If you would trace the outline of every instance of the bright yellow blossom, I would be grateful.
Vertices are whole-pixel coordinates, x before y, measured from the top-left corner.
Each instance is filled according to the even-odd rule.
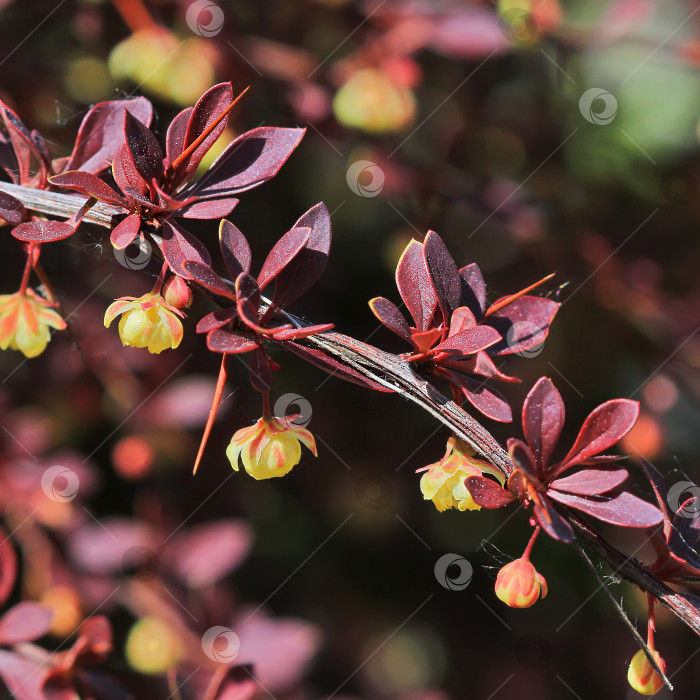
[[[66,323],[57,312],[51,309],[48,302],[40,297],[29,288],[24,293],[19,292],[9,295],[0,295],[0,347],[4,350],[8,348],[21,351],[28,358],[37,356],[43,352],[50,339],[50,328],[61,330],[66,329]]]
[[[440,461],[426,467],[420,482],[420,487],[425,500],[432,500],[439,512],[455,507],[461,511],[480,509],[464,485],[465,478],[471,476],[480,476],[485,473],[494,476],[503,486],[504,478],[502,472],[483,460],[473,457],[474,452],[462,440],[453,438],[448,440],[446,453]]]
[[[632,659],[628,671],[628,681],[630,685],[634,690],[643,695],[653,695],[659,692],[664,685],[663,679],[653,668],[643,650],[639,649]],[[665,663],[657,651],[652,651],[655,660],[661,669],[665,672]]]
[[[183,326],[178,316],[184,316],[179,310],[166,303],[159,293],[150,292],[138,298],[122,297],[109,306],[105,315],[104,323],[107,328],[118,315],[122,315],[118,329],[123,345],[140,348],[146,348],[152,353],[159,353],[168,348],[178,348],[183,336]]]
[[[307,429],[295,427],[289,418],[283,420],[272,417],[259,419],[254,425],[239,430],[234,434],[226,451],[227,456],[234,470],[238,471],[238,463],[239,455],[247,472],[256,479],[263,479],[284,476],[301,460],[301,442],[317,457],[317,450],[314,436]]]

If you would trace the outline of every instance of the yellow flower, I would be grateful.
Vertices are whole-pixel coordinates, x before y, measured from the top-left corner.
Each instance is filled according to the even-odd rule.
[[[452,437],[448,441],[446,454],[441,460],[419,471],[425,471],[419,484],[425,500],[432,500],[437,509],[441,512],[451,508],[457,508],[461,511],[480,509],[464,485],[465,478],[471,476],[480,476],[485,473],[495,476],[503,486],[504,478],[502,473],[487,462],[471,456],[475,453],[460,439]]]
[[[314,437],[307,429],[295,427],[289,418],[283,420],[274,418],[262,418],[253,425],[239,430],[233,435],[226,454],[234,470],[238,471],[238,463],[239,455],[247,472],[256,479],[263,479],[284,476],[301,460],[301,442],[317,457],[317,450]]]
[[[643,695],[653,695],[659,692],[664,684],[662,678],[653,668],[643,650],[639,649],[632,659],[628,671],[628,682],[634,690]],[[665,663],[657,651],[652,651],[655,660],[661,669],[665,672]]]
[[[109,327],[111,323],[118,315],[122,315],[118,329],[123,345],[147,349],[152,353],[159,353],[168,348],[178,348],[183,336],[183,326],[178,317],[183,315],[180,311],[166,303],[160,294],[150,292],[138,298],[130,297],[123,297],[111,304],[106,312],[104,321],[105,327]]]
[[[49,303],[28,288],[24,294],[19,292],[9,295],[0,295],[0,347],[4,350],[9,348],[21,351],[28,358],[37,356],[43,352],[50,339],[50,327],[60,330],[66,329],[66,323],[57,312],[49,308]]]
[[[546,580],[535,568],[530,561],[524,558],[520,558],[506,565],[499,571],[495,586],[495,591],[498,598],[507,605],[516,608],[524,608],[532,606],[541,595],[542,598],[546,597],[548,590]]]

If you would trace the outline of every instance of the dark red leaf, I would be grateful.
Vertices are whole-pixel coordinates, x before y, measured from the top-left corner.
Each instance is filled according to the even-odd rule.
[[[265,332],[259,325],[260,290],[254,278],[248,274],[242,273],[236,279],[235,288],[236,294],[238,317],[253,330],[257,332]]]
[[[67,222],[60,222],[37,219],[33,221],[20,224],[12,229],[12,235],[16,238],[23,241],[28,242],[46,243],[61,240],[70,237],[78,228]]]
[[[585,469],[563,478],[554,480],[550,485],[552,489],[582,496],[600,495],[617,488],[628,478],[628,471],[620,467],[619,469]]]
[[[529,446],[520,440],[511,437],[507,442],[507,447],[511,460],[517,469],[521,471],[526,477],[537,485],[540,479],[540,474],[538,471],[536,460]]]
[[[189,278],[197,282],[204,287],[215,294],[229,298],[234,300],[235,296],[233,291],[214,271],[210,266],[197,261],[188,260],[183,263],[183,267],[190,276]]]
[[[195,219],[211,219],[222,218],[228,216],[238,204],[239,200],[235,198],[226,198],[222,199],[204,200],[194,202],[181,207],[177,210],[176,215],[184,218]]]
[[[247,352],[255,349],[258,347],[256,342],[252,340],[250,336],[246,336],[221,330],[214,330],[207,335],[207,345],[208,349],[215,352],[235,354]]]
[[[521,382],[519,378],[504,374],[501,372],[490,357],[486,352],[479,352],[474,360],[474,365],[471,373],[498,380],[515,383]]]
[[[446,324],[448,323],[453,311],[460,306],[461,292],[461,282],[458,268],[444,243],[439,235],[433,231],[428,231],[423,246],[426,263],[435,292],[437,294]]]
[[[168,127],[166,137],[166,165],[171,165],[184,150],[185,137],[190,117],[193,110],[192,106],[183,110],[175,116]]]
[[[143,96],[133,99],[108,101],[97,104],[89,110],[81,124],[73,151],[66,166],[66,170],[80,170],[96,174],[108,167],[114,159],[115,155],[124,142],[123,123],[124,109],[148,127],[151,123],[153,112],[151,103]]]
[[[671,511],[667,502],[667,491],[661,474],[652,463],[641,457],[640,463],[651,485],[660,509],[665,513],[669,524],[674,514]]]
[[[242,134],[229,145],[209,169],[195,184],[192,189],[196,192],[198,197],[208,198],[234,194],[254,187],[272,178],[279,170],[297,146],[305,133],[305,129],[292,129],[273,127],[261,127]]]
[[[556,468],[557,473],[562,471],[611,447],[630,431],[636,421],[639,411],[639,406],[638,402],[625,399],[615,399],[598,406],[585,420],[574,445],[569,453]]]
[[[230,82],[225,82],[214,86],[202,95],[192,110],[186,130],[183,151],[199,137],[208,130],[211,126],[233,102],[233,90]],[[176,171],[175,182],[187,181],[193,174],[204,156],[224,131],[229,118],[228,113],[211,131],[199,145],[178,167]]]
[[[354,369],[342,364],[329,355],[319,349],[305,346],[289,341],[283,341],[283,346],[312,364],[313,364],[333,376],[367,388],[382,392],[391,393],[392,390],[366,377]]]
[[[283,235],[272,248],[267,257],[257,278],[258,287],[262,290],[273,280],[277,277],[284,267],[290,263],[307,242],[311,233],[311,228],[306,227],[292,229]]]
[[[477,381],[468,377],[460,376],[459,381],[465,398],[476,408],[482,413],[493,420],[501,422],[508,422],[512,421],[512,412],[510,406],[505,398],[498,392],[482,382]]]
[[[268,359],[259,347],[251,354],[249,369],[249,380],[253,388],[261,392],[268,392],[272,386],[273,374]]]
[[[151,130],[129,112],[125,110],[124,117],[125,144],[141,177],[147,182],[159,179],[163,173],[163,154],[160,145]]]
[[[565,418],[565,407],[560,394],[549,378],[541,377],[529,392],[524,402],[522,410],[522,420],[525,437],[535,457],[541,471],[545,470],[561,433]]]
[[[329,254],[331,242],[331,225],[330,216],[324,203],[319,203],[303,214],[295,224],[294,228],[310,227],[311,233],[306,243],[290,264],[285,267],[277,277],[273,299],[277,306],[284,307],[296,299],[309,289],[319,278],[324,271]]]
[[[398,263],[396,271],[396,283],[402,298],[413,318],[415,325],[419,330],[423,331],[428,329],[438,304],[438,300],[430,280],[423,253],[422,245],[417,240],[412,240],[404,251]]]
[[[627,492],[620,493],[613,497],[596,499],[581,497],[552,490],[548,494],[552,499],[571,507],[582,511],[602,521],[627,527],[649,528],[659,524],[663,521],[663,514],[659,509],[647,502]]]
[[[221,328],[235,318],[237,314],[236,308],[225,308],[210,313],[203,317],[198,323],[196,327],[196,333],[202,333],[209,332]]]
[[[668,534],[668,546],[671,556],[685,568],[690,568],[694,576],[700,575],[700,499],[696,495],[681,503],[677,513],[673,519],[673,525]]]
[[[165,258],[174,273],[191,280],[190,274],[181,266],[184,262],[190,260],[199,262],[205,265],[211,265],[211,259],[207,250],[199,240],[170,219],[163,219],[162,224],[163,233],[162,250]]]
[[[110,241],[114,248],[119,249],[125,249],[130,245],[138,234],[141,226],[141,216],[137,213],[133,213],[128,216],[117,225],[113,230],[110,236]]]
[[[31,137],[31,133],[13,110],[0,102],[4,122],[12,144],[17,161],[19,180],[21,184],[43,186],[47,180],[49,163],[44,157]],[[37,166],[32,168],[32,160]]]
[[[482,317],[485,311],[486,305],[486,285],[479,267],[475,262],[460,269],[459,273],[461,281],[461,296],[459,305],[468,307],[478,319]]]
[[[404,316],[396,305],[388,299],[381,297],[377,297],[369,301],[370,309],[380,322],[392,331],[412,344],[412,338],[410,328]]]
[[[80,192],[110,204],[118,206],[125,206],[126,202],[115,190],[94,174],[87,172],[73,170],[64,172],[51,178],[50,181],[52,185]]]
[[[127,199],[135,203],[140,204],[147,208],[151,208],[154,204],[149,198],[149,185],[143,178],[137,168],[130,151],[124,144],[117,152],[113,161],[112,168],[112,173],[115,181]]]
[[[12,225],[18,224],[23,221],[27,216],[26,210],[21,202],[5,192],[0,190],[0,218]]]
[[[19,603],[8,610],[0,619],[0,645],[7,646],[20,643],[33,641],[47,634],[50,630],[53,613],[50,608],[31,601],[27,601]]]
[[[436,346],[435,350],[440,351],[454,351],[463,355],[470,355],[489,347],[500,341],[501,338],[498,332],[492,327],[483,325],[470,328],[448,338]]]
[[[252,257],[250,247],[245,237],[237,227],[227,220],[222,220],[220,225],[219,236],[221,250],[224,261],[233,281],[238,277],[241,272],[248,273],[250,270]]]
[[[497,329],[504,340],[489,350],[489,354],[501,355],[521,352],[542,344],[545,340],[549,331],[549,327],[560,306],[558,302],[543,298],[525,295],[515,300],[486,318],[483,322]]]
[[[553,505],[546,496],[540,494],[538,499],[533,502],[533,511],[538,522],[545,532],[554,539],[567,543],[573,541],[574,537],[573,529],[568,521],[560,514],[556,510]]]
[[[465,478],[465,485],[475,503],[480,506],[489,509],[496,509],[506,506],[514,500],[514,496],[491,479],[481,476],[473,476]]]

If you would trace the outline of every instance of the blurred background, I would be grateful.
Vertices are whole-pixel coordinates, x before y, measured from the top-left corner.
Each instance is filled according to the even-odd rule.
[[[504,388],[516,411],[537,377],[550,375],[565,399],[568,419],[561,445],[568,450],[585,415],[609,397],[639,399],[642,417],[622,448],[652,460],[670,484],[698,478],[700,406],[700,266],[699,225],[700,3],[629,0],[470,2],[466,0],[220,0],[0,0],[0,97],[52,143],[54,157],[69,154],[81,117],[95,101],[144,94],[156,105],[155,132],[215,82],[231,80],[236,90],[251,86],[219,144],[259,124],[308,127],[305,139],[275,179],[243,196],[231,218],[253,243],[254,267],[303,211],[323,200],[332,214],[334,241],[330,263],[320,283],[295,307],[298,314],[389,350],[405,351],[368,311],[367,299],[380,295],[398,300],[392,272],[406,242],[438,230],[459,264],[479,262],[493,300],[556,272],[545,292],[563,303],[543,351],[510,357],[504,370],[524,381]],[[232,470],[223,453],[232,433],[260,416],[260,398],[247,384],[247,368],[233,360],[229,388],[198,476],[191,469],[219,365],[194,332],[195,321],[209,309],[201,300],[190,309],[182,346],[158,356],[122,347],[115,331],[102,328],[104,309],[116,297],[149,291],[158,265],[130,269],[116,260],[104,230],[86,228],[67,245],[46,246],[42,258],[68,316],[72,334],[57,333],[44,356],[26,363],[17,352],[0,353],[0,506],[22,563],[15,597],[42,601],[56,611],[48,649],[67,643],[80,621],[99,609],[114,625],[115,653],[100,669],[140,698],[166,698],[196,663],[201,635],[214,624],[232,628],[242,640],[239,661],[256,663],[258,698],[545,699],[637,697],[626,684],[626,667],[637,648],[576,552],[541,537],[533,561],[549,582],[550,596],[526,611],[508,610],[492,594],[497,568],[522,552],[529,534],[525,514],[439,512],[419,494],[417,469],[440,459],[448,434],[433,419],[405,401],[346,384],[280,352],[273,399],[294,393],[310,403],[320,457],[305,456],[289,477],[260,483]],[[656,640],[677,690],[657,697],[694,698],[700,685],[698,638],[661,609]],[[37,478],[49,465],[67,465],[81,480],[77,498],[61,503],[46,498]],[[437,560],[452,552],[473,565],[473,579],[465,590],[449,590],[433,572]],[[0,263],[4,294],[19,284],[22,254],[15,241],[6,241]],[[641,629],[646,623],[643,595],[613,577],[612,591]],[[634,552],[642,543],[642,534],[610,529],[611,541]],[[521,435],[518,419],[513,426],[485,423],[498,439]],[[215,227],[203,222],[199,232],[215,251]],[[633,491],[651,497],[638,473]]]

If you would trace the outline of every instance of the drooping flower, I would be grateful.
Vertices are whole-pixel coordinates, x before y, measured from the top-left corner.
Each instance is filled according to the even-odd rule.
[[[545,578],[538,572],[525,555],[501,568],[498,574],[495,586],[495,591],[498,598],[508,606],[516,608],[524,608],[532,606],[541,595],[542,599],[547,596],[548,588]]]
[[[168,348],[178,348],[183,336],[183,327],[179,317],[184,316],[179,310],[168,304],[159,293],[150,292],[138,298],[132,297],[122,297],[110,305],[105,314],[104,324],[107,328],[117,316],[122,315],[119,325],[119,334],[123,345],[140,348],[146,348],[152,353],[159,353]]]
[[[66,329],[66,323],[57,312],[50,308],[49,303],[28,288],[24,293],[19,292],[9,295],[0,295],[0,347],[4,350],[9,348],[20,351],[28,358],[36,357],[43,352],[50,339],[51,332],[50,328],[61,330]]]
[[[502,486],[504,482],[504,477],[502,473],[486,462],[473,456],[474,452],[464,441],[458,438],[452,437],[448,440],[446,453],[441,460],[420,470],[424,472],[420,482],[420,487],[425,500],[432,500],[438,511],[442,512],[450,508],[456,508],[461,511],[470,510],[479,510],[480,506],[475,503],[471,495],[464,485],[465,478],[471,476],[481,476],[485,473],[496,477]]]
[[[664,684],[663,680],[659,674],[654,669],[643,650],[639,649],[633,657],[628,669],[628,681],[630,685],[634,690],[643,695],[654,695],[660,691]],[[663,671],[666,672],[665,663],[657,651],[651,650],[656,662]]]
[[[304,428],[294,427],[293,416],[283,419],[273,417],[260,419],[253,425],[239,430],[233,435],[226,454],[234,470],[238,471],[239,456],[249,475],[256,479],[263,479],[284,476],[301,460],[301,442],[317,457],[316,442],[311,432]]]

